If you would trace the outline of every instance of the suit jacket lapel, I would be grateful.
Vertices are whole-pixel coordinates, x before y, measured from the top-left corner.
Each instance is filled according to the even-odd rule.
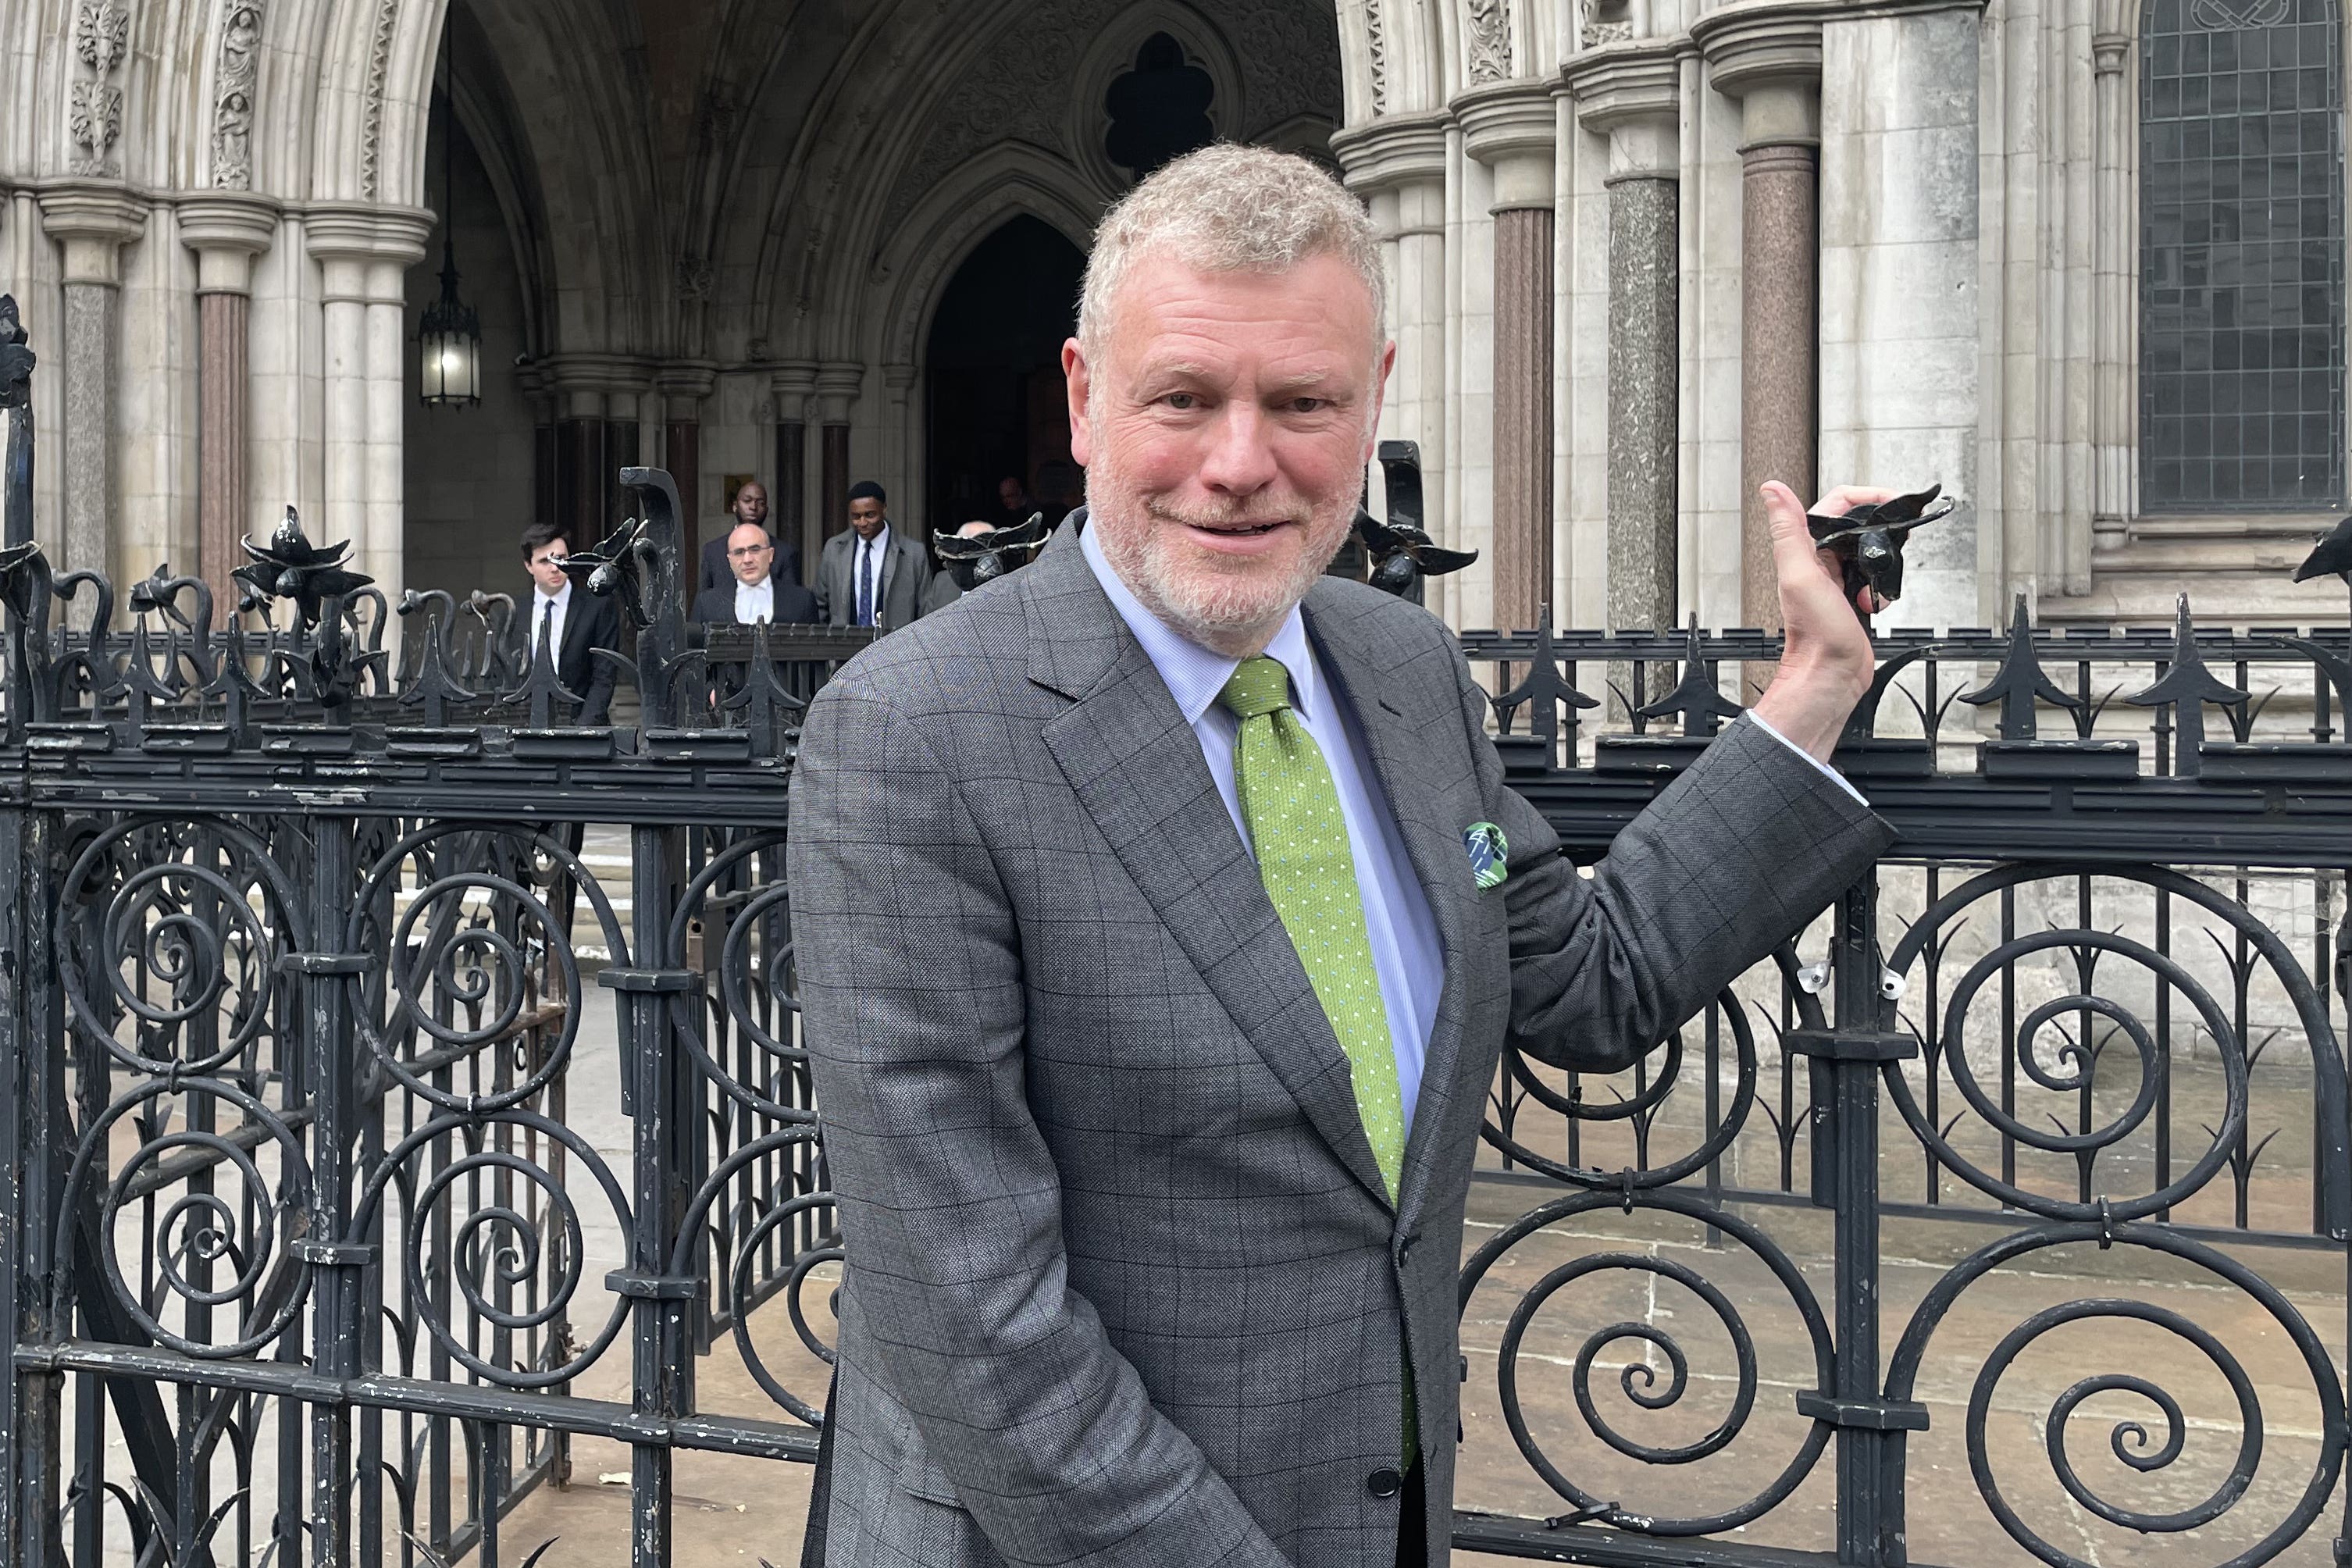
[[[1032,631],[1031,679],[1074,700],[1073,707],[1045,722],[1042,736],[1080,802],[1194,967],[1325,1140],[1371,1193],[1386,1201],[1386,1190],[1356,1105],[1348,1063],[1208,771],[1200,744],[1142,647],[1124,625],[1077,548],[1048,550],[1018,575]]]
[[[1371,766],[1396,821],[1416,879],[1432,910],[1443,952],[1443,986],[1426,1051],[1402,1171],[1400,1195],[1401,1224],[1411,1224],[1426,1181],[1426,1165],[1460,1087],[1455,1081],[1463,1046],[1466,999],[1462,975],[1475,882],[1468,873],[1460,825],[1443,817],[1437,789],[1425,770],[1426,743],[1376,677],[1391,663],[1362,634],[1360,622],[1310,595],[1306,606],[1307,626],[1325,669],[1356,715]]]

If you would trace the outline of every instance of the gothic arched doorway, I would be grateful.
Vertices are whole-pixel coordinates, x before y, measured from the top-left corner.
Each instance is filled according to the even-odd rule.
[[[968,521],[1003,521],[997,488],[1004,478],[1018,478],[1051,515],[1081,500],[1081,480],[1070,458],[1068,422],[1059,358],[1063,343],[1073,332],[1085,258],[1076,246],[1048,224],[1024,214],[1008,219],[968,256],[943,289],[928,340],[929,528],[948,531]]]

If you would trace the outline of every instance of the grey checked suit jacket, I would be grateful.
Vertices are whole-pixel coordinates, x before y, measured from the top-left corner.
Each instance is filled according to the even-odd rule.
[[[1398,1463],[1402,1332],[1414,1364],[1433,1563],[1446,1562],[1458,1394],[1455,1281],[1476,1127],[1503,1044],[1590,1069],[1623,1067],[1825,905],[1890,842],[1886,827],[1803,759],[1743,720],[1624,831],[1590,880],[1562,857],[1544,819],[1503,784],[1480,694],[1450,636],[1427,612],[1360,585],[1326,578],[1304,604],[1311,641],[1353,713],[1442,936],[1446,973],[1394,1209],[1355,1110],[1347,1063],[1176,704],[1066,531],[1036,563],[878,643],[846,667],[807,712],[792,798],[789,869],[802,1004],[845,1242],[828,1552],[835,1566],[1053,1563],[1104,1568],[1391,1568],[1401,1505],[1367,1489],[1371,1473]],[[1508,836],[1508,879],[1480,892],[1462,836],[1483,820]]]

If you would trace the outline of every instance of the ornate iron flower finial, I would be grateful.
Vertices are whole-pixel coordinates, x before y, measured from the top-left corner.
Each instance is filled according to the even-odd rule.
[[[1352,526],[1370,559],[1370,584],[1398,596],[1408,596],[1420,580],[1457,571],[1475,562],[1478,552],[1450,550],[1438,546],[1422,528],[1394,519],[1384,524],[1360,508],[1355,514]]]
[[[643,567],[636,551],[646,526],[642,519],[625,519],[590,552],[573,552],[558,563],[568,578],[585,591],[602,598],[618,592],[630,619],[637,625],[646,624],[642,584]]]
[[[304,626],[318,625],[325,600],[347,595],[372,584],[373,577],[347,570],[344,564],[352,542],[343,540],[323,549],[312,545],[303,532],[297,510],[290,505],[267,547],[257,547],[247,536],[240,544],[252,563],[231,574],[247,588],[249,601],[257,603],[275,598],[295,600]]]
[[[1882,502],[1860,504],[1835,517],[1808,512],[1807,521],[1815,544],[1836,556],[1843,571],[1844,594],[1850,605],[1865,586],[1890,603],[1900,595],[1903,571],[1902,552],[1910,530],[1949,515],[1958,504],[1957,498],[1939,498],[1941,488],[1938,484]]]

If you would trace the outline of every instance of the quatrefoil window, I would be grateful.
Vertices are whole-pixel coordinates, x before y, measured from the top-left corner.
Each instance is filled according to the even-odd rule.
[[[1103,147],[1110,161],[1139,181],[1175,158],[1209,143],[1216,135],[1209,112],[1214,95],[1214,83],[1208,72],[1188,59],[1181,44],[1167,33],[1154,33],[1139,47],[1133,68],[1111,80],[1104,101],[1109,122]]]

